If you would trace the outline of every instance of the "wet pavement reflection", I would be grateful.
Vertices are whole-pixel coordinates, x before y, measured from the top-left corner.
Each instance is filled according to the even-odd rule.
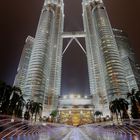
[[[71,128],[63,127],[59,129],[60,128],[51,128],[51,131],[49,127],[48,129],[49,130],[43,133],[38,134],[38,136],[34,137],[35,139],[33,140],[140,140],[140,139],[139,135],[129,134],[119,133],[105,132],[99,129],[98,131],[92,127],[87,126],[84,126],[80,127],[73,127]]]
[[[5,118],[0,120],[0,140],[140,140],[140,120],[126,121],[121,124],[117,125],[93,124],[81,125],[83,126],[76,127],[68,125],[51,123],[43,123],[37,122],[39,123],[33,123],[25,121],[18,119],[11,121],[11,118]]]

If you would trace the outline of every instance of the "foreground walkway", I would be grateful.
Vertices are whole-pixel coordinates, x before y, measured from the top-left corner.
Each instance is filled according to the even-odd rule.
[[[85,125],[78,127],[68,126],[70,125],[56,124],[47,123],[45,124],[38,124],[34,125],[29,122],[23,121],[19,119],[15,119],[15,120],[11,122],[11,118],[5,117],[4,117],[0,119],[0,139],[3,140],[140,140],[140,122],[139,120],[135,120],[130,122],[125,122],[124,124],[120,125],[115,125],[95,124]]]
[[[61,140],[93,140],[89,138],[86,134],[82,132],[80,128],[74,128]]]

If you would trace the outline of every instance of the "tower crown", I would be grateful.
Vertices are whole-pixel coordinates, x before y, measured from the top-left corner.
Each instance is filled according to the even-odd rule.
[[[98,3],[103,3],[103,1],[101,0],[93,0]]]
[[[83,0],[83,3],[87,4],[88,3],[103,3],[103,0]]]
[[[44,5],[46,5],[52,3],[60,5],[63,3],[63,0],[45,0]]]

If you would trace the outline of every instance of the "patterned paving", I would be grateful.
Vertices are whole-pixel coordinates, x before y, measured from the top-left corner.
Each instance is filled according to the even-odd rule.
[[[14,120],[7,116],[0,116],[0,139],[3,140],[140,140],[140,120],[126,121],[123,124],[119,125],[93,124],[85,125],[77,127],[75,127],[67,125],[60,124],[42,123],[33,124],[33,123],[27,121],[23,121],[20,119],[14,119]]]

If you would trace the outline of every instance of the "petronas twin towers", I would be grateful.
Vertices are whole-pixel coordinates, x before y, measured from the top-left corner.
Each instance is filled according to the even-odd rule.
[[[58,106],[58,99],[60,95],[61,81],[61,77],[63,46],[63,38],[71,38],[67,46],[68,47],[73,39],[77,40],[77,43],[79,43],[78,38],[84,38],[86,43],[86,52],[81,44],[81,46],[87,58],[90,88],[90,94],[92,95],[95,108],[101,109],[101,103],[104,107],[111,100],[115,98],[126,96],[125,95],[128,90],[128,87],[126,81],[125,75],[119,53],[114,34],[104,5],[102,0],[83,0],[82,2],[83,12],[82,17],[83,15],[84,31],[82,32],[71,32],[67,33],[63,31],[64,21],[64,5],[63,0],[45,0],[43,8],[41,14],[35,37],[30,55],[28,64],[27,69],[24,75],[24,84],[22,88],[26,98],[34,99],[32,100],[43,103],[44,107],[54,111]]]
[[[40,18],[36,34],[29,64],[27,75],[25,83],[25,92],[27,96],[36,101],[40,102],[44,104],[45,103],[47,98],[51,98],[50,100],[55,108],[57,105],[56,99],[57,99],[60,93],[60,89],[61,83],[60,85],[61,77],[61,69],[62,49],[62,40],[61,36],[63,29],[63,3],[59,1],[45,1]]]

